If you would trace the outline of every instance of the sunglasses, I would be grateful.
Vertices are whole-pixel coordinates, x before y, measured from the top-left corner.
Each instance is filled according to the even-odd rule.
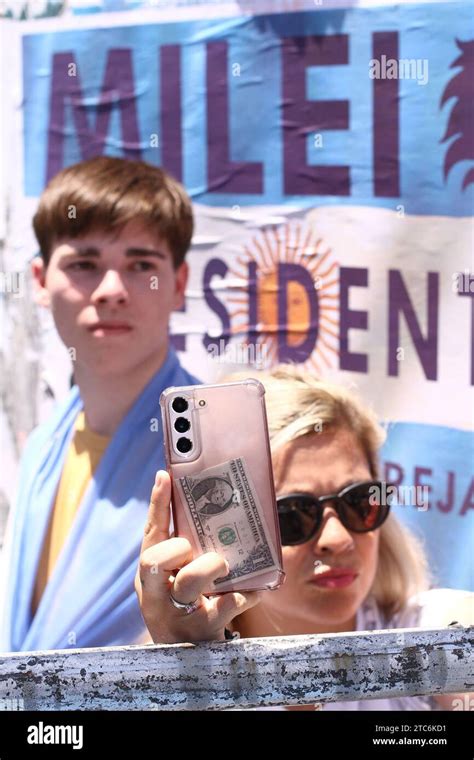
[[[317,497],[304,493],[295,493],[276,498],[282,545],[297,545],[307,542],[316,535],[321,526],[325,504],[330,501],[342,524],[349,530],[356,533],[363,533],[375,530],[381,526],[389,514],[391,498],[387,494],[387,484],[379,481],[367,481],[349,485],[336,494],[331,494]]]

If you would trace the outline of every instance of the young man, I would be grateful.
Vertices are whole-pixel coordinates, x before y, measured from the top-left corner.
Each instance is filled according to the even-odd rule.
[[[130,644],[141,642],[145,629],[134,590],[134,579],[155,471],[164,465],[159,399],[163,388],[199,382],[181,367],[167,335],[170,313],[182,306],[188,273],[184,259],[193,235],[192,205],[183,187],[160,169],[141,162],[100,156],[66,168],[52,179],[41,196],[33,224],[42,256],[32,264],[39,305],[51,309],[57,329],[72,358],[75,383],[66,400],[57,407],[49,420],[31,433],[22,456],[17,501],[10,516],[3,559],[0,650],[6,651],[52,649]]]

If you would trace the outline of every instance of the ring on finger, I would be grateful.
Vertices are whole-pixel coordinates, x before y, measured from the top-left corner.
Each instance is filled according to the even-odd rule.
[[[194,612],[202,606],[202,601],[199,596],[195,601],[188,603],[184,603],[178,602],[170,591],[169,596],[171,602],[176,609],[183,611],[188,615]]]

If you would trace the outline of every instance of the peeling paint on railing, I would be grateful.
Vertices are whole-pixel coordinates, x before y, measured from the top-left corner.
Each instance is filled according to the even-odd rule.
[[[366,699],[474,691],[474,627],[435,630],[407,629],[372,632],[246,639],[234,641],[162,646],[155,645],[0,654],[0,699],[22,704],[24,710],[205,710]]]

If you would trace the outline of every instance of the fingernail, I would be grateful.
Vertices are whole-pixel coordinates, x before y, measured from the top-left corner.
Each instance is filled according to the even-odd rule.
[[[230,572],[230,566],[228,561],[226,559],[225,562],[227,570],[227,574],[231,573]]]
[[[158,470],[155,476],[155,485],[158,486],[160,485],[161,479],[161,474]]]

